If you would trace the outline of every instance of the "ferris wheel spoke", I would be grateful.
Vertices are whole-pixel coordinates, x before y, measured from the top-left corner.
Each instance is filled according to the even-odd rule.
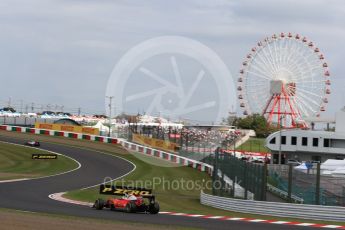
[[[297,82],[296,80],[296,83],[316,83],[323,82],[324,83],[328,80],[326,79],[322,80],[312,81],[299,81]]]
[[[282,51],[284,51],[283,47],[284,43],[283,41],[281,42],[280,42],[278,46],[279,48],[279,52],[278,57],[280,65],[282,64],[282,60],[283,60],[285,56],[285,52]]]
[[[272,75],[273,75],[275,71],[274,67],[270,61],[266,52],[265,53],[262,49],[258,51],[254,57],[254,61],[255,59],[256,61],[255,57],[256,58],[264,63],[264,66],[261,67],[265,69]]]
[[[320,88],[317,88],[313,87],[315,88],[309,87],[301,87],[301,85],[298,89],[298,92],[303,92],[303,90],[308,90],[306,91],[312,92],[316,94],[321,94],[324,92],[321,90],[318,89]]]
[[[270,43],[267,43],[268,50],[269,54],[270,62],[274,68],[275,72],[278,70],[278,66],[277,65],[274,61],[274,59],[270,45]]]
[[[276,49],[275,55],[276,61],[278,64],[278,66],[281,66],[282,62],[281,64],[281,60],[283,53],[281,51],[281,43],[278,39],[278,42],[275,42],[274,45],[275,51]]]
[[[276,65],[278,70],[280,66],[279,64],[280,64],[278,60],[278,53],[276,45],[277,43],[274,41],[272,42],[273,46],[272,48],[273,50],[274,51],[272,57],[273,55],[273,61]]]
[[[309,111],[312,113],[316,113],[316,111],[312,109],[312,107],[305,102],[305,100],[297,96],[295,96],[295,99],[299,101],[300,103],[301,104],[296,103],[301,106],[300,107],[301,109],[302,107],[304,112],[305,110],[305,116],[306,115],[310,116],[309,115],[309,114],[308,110],[310,110]],[[302,106],[303,103],[303,108]],[[304,109],[307,109],[307,110]]]
[[[269,77],[271,76],[268,76],[264,73],[258,73],[247,70],[246,72],[256,76],[257,77],[268,80],[273,80]],[[256,69],[256,67],[252,67],[255,69]]]
[[[286,65],[292,68],[295,68],[299,66],[303,66],[304,62],[302,63],[301,64],[302,59],[303,61],[305,60],[300,52],[297,51],[299,50],[293,50],[295,51],[291,51],[291,53],[286,63]]]
[[[274,61],[274,58],[272,53],[271,52],[269,45],[268,46],[269,50],[268,51],[268,55],[266,57],[268,61],[272,67],[273,73],[276,73],[278,69],[278,67]]]
[[[320,98],[322,98],[322,96],[314,93],[300,88],[299,90],[298,88],[298,90],[313,96]]]
[[[267,95],[267,91],[265,92],[257,92],[259,91],[258,88],[249,88],[245,91],[248,93],[261,94],[265,95],[266,93]]]
[[[299,78],[299,80],[303,80],[314,79],[313,75],[308,75],[310,76],[306,75],[308,73],[303,73],[303,77]],[[323,75],[323,72],[322,73]]]
[[[275,57],[276,61],[278,64],[279,67],[281,64],[281,55],[282,57],[281,48],[281,42],[275,42],[274,45],[276,51],[275,53]]]
[[[264,80],[266,82],[261,81],[251,82],[246,83],[245,86],[247,89],[251,89],[251,88],[255,90],[262,89],[260,88],[265,88],[265,89],[269,87],[269,83],[268,82]],[[260,78],[259,80],[261,80]]]
[[[298,96],[302,96],[300,97],[303,98],[313,104],[317,107],[319,106],[319,103],[316,102],[306,95],[300,92]]]
[[[275,63],[271,60],[273,60],[273,58],[272,54],[270,50],[269,44],[267,42],[267,45],[268,49],[266,53],[266,49],[262,48],[261,51],[264,55],[264,56],[269,64],[270,64],[271,68],[273,72],[273,73],[277,71],[277,69]]]
[[[297,76],[301,76],[297,78],[300,80],[303,79],[312,78],[311,74],[308,72],[304,71],[300,68],[302,68],[302,65],[292,65],[291,69],[295,72]]]
[[[290,40],[290,44],[292,44],[289,48],[288,50],[289,54],[290,55],[288,55],[285,63],[291,63],[298,62],[296,57],[297,55],[295,54],[299,54],[299,47],[294,44],[296,43],[291,43],[291,42]]]
[[[247,69],[247,70],[251,70],[252,67],[253,69],[254,70],[261,73],[262,74],[270,78],[271,79],[272,77],[270,76],[273,76],[273,73],[272,73],[266,69],[264,69],[260,62],[257,62],[250,64]]]
[[[295,103],[293,104],[298,108],[297,112],[298,110],[300,114],[301,113],[305,115],[309,116],[309,112],[304,108],[307,108],[301,105],[304,105],[303,102],[300,101],[299,98],[295,97],[294,100]],[[297,102],[298,100],[299,102],[299,103]]]
[[[298,74],[295,75],[294,82],[297,83],[301,81],[302,80],[311,80],[313,79],[312,76],[306,74],[305,72],[303,73],[300,71],[299,70]]]
[[[313,82],[313,79],[315,79],[315,77],[306,75],[306,72],[305,74],[304,72],[303,77],[301,77],[298,79],[300,83],[301,82],[303,81],[304,82],[304,80],[308,80],[306,81],[305,82]],[[311,81],[308,81],[309,80]]]
[[[323,69],[322,65],[323,64],[317,61],[314,62],[305,62],[311,67],[309,68],[312,72],[314,70]]]
[[[309,116],[313,115],[317,113],[317,111],[313,109],[304,102],[303,100],[298,99],[296,99],[300,102],[297,104],[300,109],[301,113],[300,112],[300,116]]]
[[[305,66],[305,62],[302,63],[301,60],[302,60],[306,61],[305,60],[302,56],[301,54],[296,51],[292,57],[294,57],[294,59],[289,59],[287,63],[288,67],[289,65],[291,69],[298,69],[302,67],[303,66]]]
[[[257,66],[259,66],[262,71],[267,73],[269,75],[273,75],[274,72],[273,71],[271,67],[269,67],[269,65],[264,59],[260,59],[262,58],[261,55],[257,55],[258,59],[255,64],[257,64]],[[266,72],[267,71],[269,72]]]
[[[304,53],[300,46],[297,46],[295,43],[294,47],[291,52],[289,57],[288,62],[289,63],[292,65],[296,65],[300,63],[299,62],[304,55]],[[296,58],[299,57],[301,58]]]
[[[258,94],[259,95],[267,95],[267,90],[266,92],[262,91],[259,91],[257,87],[256,89],[254,88],[248,88],[246,91],[246,93],[250,93],[255,95],[256,98]]]
[[[297,103],[297,100],[293,97],[291,97],[292,104],[291,102],[290,104],[291,106],[293,111],[298,114],[295,114],[296,118],[297,117],[301,116],[301,113],[305,112],[299,108],[299,103]]]
[[[293,57],[294,53],[295,55],[294,48],[295,50],[294,45],[294,43],[291,43],[291,39],[287,39],[289,40],[286,43],[286,52],[289,54],[287,54],[285,59],[284,62],[285,64],[289,62],[291,57]]]

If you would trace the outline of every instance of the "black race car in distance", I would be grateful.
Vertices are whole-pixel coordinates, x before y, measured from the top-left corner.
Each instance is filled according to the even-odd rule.
[[[30,140],[31,141],[27,141],[25,144],[25,145],[33,147],[40,147],[40,143],[38,141]]]

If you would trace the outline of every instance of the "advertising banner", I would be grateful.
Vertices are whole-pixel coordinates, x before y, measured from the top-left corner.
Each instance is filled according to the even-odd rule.
[[[56,159],[58,158],[57,154],[32,154],[32,159],[36,160],[37,159],[45,160]]]
[[[103,184],[101,184],[100,187],[100,194],[111,195],[123,195],[127,193],[127,194],[139,196],[140,195],[151,195],[152,193],[152,189],[148,189],[137,187],[118,186],[107,186]]]
[[[39,123],[38,122],[34,124],[36,129],[41,129],[54,130],[67,132],[80,133],[95,135],[99,135],[99,129],[97,128],[86,127],[80,126],[69,125],[61,124],[57,124]]]
[[[178,148],[178,144],[168,141],[152,138],[144,136],[137,134],[133,134],[133,142],[144,145],[149,146],[153,148],[158,148],[162,150],[169,151],[176,151]]]

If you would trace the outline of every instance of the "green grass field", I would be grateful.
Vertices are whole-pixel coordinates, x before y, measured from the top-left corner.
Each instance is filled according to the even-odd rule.
[[[44,176],[52,175],[74,169],[79,165],[74,161],[66,157],[62,156],[58,156],[58,160],[32,160],[31,158],[33,153],[48,153],[44,151],[31,148],[3,143],[0,143],[0,180],[5,180],[25,178],[32,178]]]
[[[265,146],[265,138],[251,138],[243,144],[236,148],[236,150],[248,151],[255,152],[269,152],[269,151]]]

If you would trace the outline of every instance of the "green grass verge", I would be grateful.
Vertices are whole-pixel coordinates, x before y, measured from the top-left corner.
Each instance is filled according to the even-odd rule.
[[[265,146],[265,138],[250,138],[250,139],[235,149],[238,150],[254,152],[269,152],[269,148],[268,150]]]
[[[35,160],[31,159],[33,153],[38,153],[43,154],[48,152],[31,148],[3,143],[0,143],[0,180],[5,180],[25,178],[32,178],[45,176],[52,175],[63,172],[71,170],[79,166],[77,163],[69,158],[62,156],[58,156],[58,159],[50,160]]]

